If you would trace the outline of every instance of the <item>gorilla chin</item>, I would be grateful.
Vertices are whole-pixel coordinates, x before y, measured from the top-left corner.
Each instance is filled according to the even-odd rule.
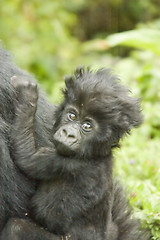
[[[53,139],[56,150],[59,156],[60,155],[65,157],[69,157],[77,155],[76,154],[76,150],[70,148],[72,147],[64,144],[65,143],[60,142],[55,139],[54,140]]]

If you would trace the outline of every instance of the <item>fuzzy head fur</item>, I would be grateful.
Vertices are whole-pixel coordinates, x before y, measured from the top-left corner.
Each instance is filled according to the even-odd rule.
[[[118,145],[120,139],[124,134],[129,133],[132,128],[140,125],[142,121],[142,117],[140,107],[139,100],[130,96],[130,94],[126,87],[122,85],[117,77],[112,73],[110,69],[101,69],[95,72],[88,69],[80,68],[75,70],[74,74],[70,76],[65,78],[66,88],[63,92],[64,94],[64,100],[57,112],[57,121],[55,125],[56,127],[60,121],[62,112],[68,104],[73,105],[78,108],[81,114],[87,114],[92,117],[98,122],[99,126],[99,131],[92,138],[87,140],[87,144],[83,143],[81,147],[81,152],[90,152],[89,156],[94,149],[94,156],[102,154],[105,155],[107,148],[107,152],[111,150],[111,148]],[[84,147],[87,146],[87,149]]]

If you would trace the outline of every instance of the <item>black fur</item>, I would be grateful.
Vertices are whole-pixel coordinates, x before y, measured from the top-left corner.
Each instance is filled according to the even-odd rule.
[[[35,82],[32,76],[16,67],[12,62],[11,58],[7,51],[0,49],[0,235],[3,228],[7,222],[11,217],[18,217],[25,218],[25,214],[27,211],[27,207],[30,198],[33,194],[35,190],[35,181],[26,176],[22,171],[17,168],[13,161],[14,159],[14,151],[10,143],[10,132],[14,125],[15,107],[17,103],[17,93],[11,84],[11,80],[10,80],[13,75],[17,75],[21,77],[29,79],[34,82]],[[53,118],[54,106],[51,106],[41,92],[39,90],[39,97],[37,106],[37,110],[35,118],[35,137],[37,146],[44,146],[48,145],[48,141],[50,141],[51,137],[50,131],[51,131],[53,123]]]
[[[48,146],[44,148],[35,145],[34,130],[34,118],[36,107],[37,92],[35,83],[20,81],[18,76],[13,83],[15,88],[19,89],[20,95],[25,97],[17,105],[16,112],[16,116],[12,133],[12,143],[14,147],[15,163],[31,178],[39,181],[38,188],[31,200],[31,217],[36,222],[58,236],[63,235],[64,239],[83,240],[142,240],[149,239],[144,233],[140,231],[138,222],[132,219],[120,186],[112,178],[112,148],[118,145],[120,138],[125,134],[130,132],[131,128],[136,127],[141,123],[142,119],[138,100],[128,96],[128,91],[122,86],[114,75],[108,70],[100,70],[95,73],[82,68],[76,71],[75,75],[66,79],[66,90],[63,92],[65,97],[63,103],[56,109],[54,117],[56,120],[51,134],[53,138],[51,142],[48,140]],[[34,230],[34,223],[20,220],[12,220],[6,231],[8,239],[13,238],[18,235],[16,230],[8,233],[10,228],[16,229],[15,225],[19,226],[18,237],[14,239],[18,240],[31,238],[36,240],[41,239],[37,230],[37,224]],[[81,126],[86,117],[94,121],[93,127],[93,131],[82,133]],[[78,116],[77,121],[73,122],[67,119],[68,108],[75,109]],[[71,126],[79,132],[81,136],[73,134],[67,135],[71,128]],[[72,148],[73,144],[69,145],[68,137],[72,144],[73,137],[76,142],[76,148]],[[65,133],[65,139],[60,138]],[[32,231],[30,231],[30,227],[25,227],[31,225]],[[54,141],[56,147],[52,146]],[[69,148],[69,153],[65,150]],[[64,131],[59,132],[60,128]],[[56,239],[54,235],[52,239]]]

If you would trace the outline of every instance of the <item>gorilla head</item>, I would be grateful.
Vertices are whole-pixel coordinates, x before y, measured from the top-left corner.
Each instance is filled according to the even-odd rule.
[[[133,98],[128,95],[128,90],[120,84],[118,78],[108,70],[101,69],[94,73],[90,70],[85,70],[83,67],[75,71],[74,75],[65,78],[66,88],[63,92],[65,97],[63,102],[58,109],[56,113],[56,122],[54,126],[55,131],[54,140],[57,150],[60,154],[68,156],[77,154],[78,156],[90,158],[95,157],[105,156],[107,152],[110,152],[111,148],[118,145],[119,140],[125,133],[129,133],[131,128],[139,125],[142,121],[139,104],[138,100]]]

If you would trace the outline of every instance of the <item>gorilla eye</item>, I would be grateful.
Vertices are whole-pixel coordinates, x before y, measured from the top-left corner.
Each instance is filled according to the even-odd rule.
[[[92,126],[90,122],[84,122],[82,125],[83,130],[87,132],[93,131],[92,130]]]
[[[76,115],[73,113],[68,113],[68,118],[71,122],[72,121],[76,120]]]

